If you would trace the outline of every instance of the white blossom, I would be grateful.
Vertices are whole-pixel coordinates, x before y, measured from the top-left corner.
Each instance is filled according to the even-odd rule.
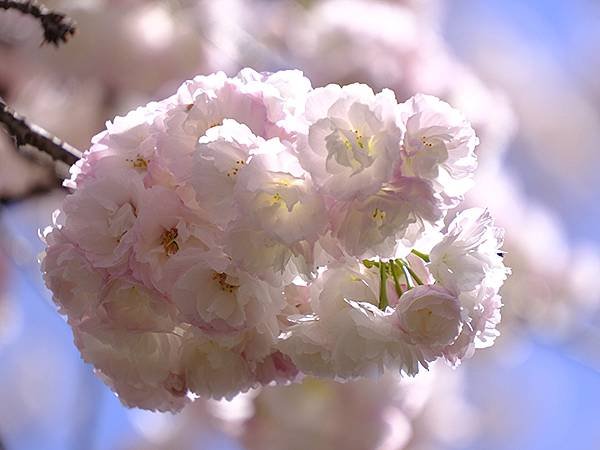
[[[471,208],[458,214],[449,227],[447,233],[439,243],[432,248],[430,256],[431,262],[429,269],[435,278],[443,285],[456,293],[474,290],[483,283],[498,289],[506,278],[507,272],[502,261],[501,247],[503,240],[503,231],[493,225],[493,220],[488,211],[478,208]]]
[[[66,315],[81,353],[126,405],[164,411],[179,411],[192,396],[230,399],[240,392],[273,383],[291,383],[307,375],[340,380],[383,375],[385,371],[414,376],[439,358],[456,365],[477,348],[491,345],[497,335],[501,302],[498,291],[508,273],[499,254],[503,236],[486,211],[473,209],[459,214],[446,231],[442,225],[449,208],[457,205],[471,180],[476,163],[472,152],[478,138],[458,111],[430,96],[417,96],[400,106],[389,89],[376,94],[364,84],[315,88],[298,70],[267,74],[245,69],[232,78],[219,73],[187,80],[171,98],[151,103],[107,124],[72,170],[67,185],[73,189],[44,235],[47,247],[41,263],[44,278],[61,313]]]

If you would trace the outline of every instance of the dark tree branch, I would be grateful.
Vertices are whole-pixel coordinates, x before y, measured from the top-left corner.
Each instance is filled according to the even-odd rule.
[[[14,139],[17,146],[30,145],[49,155],[55,160],[61,161],[69,165],[72,165],[81,158],[82,154],[79,150],[53,136],[37,125],[28,123],[27,120],[10,109],[0,97],[0,122],[5,125],[9,133]]]
[[[17,10],[24,14],[29,15],[39,20],[44,31],[44,43],[51,43],[57,47],[62,42],[67,42],[68,38],[76,32],[75,22],[64,14],[52,11],[36,1],[0,0],[0,9],[12,9]]]
[[[29,189],[21,193],[15,195],[7,196],[0,194],[0,207],[6,206],[37,197],[46,195],[54,190],[63,189],[61,186],[60,180],[57,179],[55,183],[48,185],[35,185]],[[0,445],[0,450],[3,448]]]
[[[5,125],[9,135],[13,138],[16,146],[30,146],[22,148],[24,155],[45,164],[51,163],[50,159],[54,161],[55,170],[58,170],[56,161],[71,165],[81,158],[81,152],[75,148],[55,137],[37,125],[31,123],[8,107],[0,96],[0,123]],[[60,43],[66,42],[69,37],[75,33],[75,23],[64,14],[53,12],[37,1],[21,1],[0,0],[0,10],[6,10],[13,9],[37,19],[43,28],[44,34],[44,43],[51,43],[58,47]],[[59,184],[57,177],[56,183],[49,185],[45,183],[39,182],[20,194],[13,196],[0,196],[0,206],[46,192]]]

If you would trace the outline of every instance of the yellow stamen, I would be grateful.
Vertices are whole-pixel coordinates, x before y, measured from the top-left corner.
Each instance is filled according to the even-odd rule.
[[[380,226],[382,225],[384,220],[385,220],[386,215],[385,211],[378,209],[380,208],[375,208],[372,214],[372,219]]]
[[[245,165],[245,161],[243,160],[236,160],[235,163],[234,167],[231,170],[227,172],[227,176],[229,177],[233,177],[237,175],[241,167],[241,166]]]
[[[174,227],[168,230],[165,230],[161,236],[161,240],[160,243],[163,247],[167,256],[171,256],[175,254],[179,251],[179,246],[176,240],[178,236],[178,229]]]
[[[422,136],[421,140],[422,144],[428,147],[433,147],[433,143],[428,140],[427,138],[428,137]]]
[[[361,149],[364,149],[365,147],[364,140],[362,134],[357,130],[353,130],[357,144]]]
[[[126,159],[126,161],[130,163],[133,168],[145,170],[149,167],[148,166],[149,160],[148,160],[144,158],[140,155],[138,154],[136,158],[137,159]]]
[[[212,279],[218,283],[222,291],[229,293],[233,293],[239,286],[233,285],[227,282],[227,274],[223,273],[214,272]]]
[[[278,192],[274,194],[271,199],[272,203],[272,205],[280,204],[283,199],[282,198],[280,194]]]

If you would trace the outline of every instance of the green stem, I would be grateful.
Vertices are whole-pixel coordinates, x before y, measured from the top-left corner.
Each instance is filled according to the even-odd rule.
[[[395,261],[392,260],[388,263],[390,264],[390,268],[394,283],[397,295],[400,297],[403,293],[403,291],[398,279],[398,274],[396,269],[396,265]]]
[[[411,276],[418,285],[423,285],[423,283],[421,280],[410,266],[409,266],[407,261],[404,261],[404,263],[407,269]]]
[[[416,281],[418,285],[423,286],[423,283],[414,270],[413,270],[409,267],[407,267],[408,271],[409,272],[411,277]]]
[[[426,262],[430,262],[430,258],[428,254],[423,253],[415,249],[411,250],[411,254],[412,253],[420,258],[424,261]]]
[[[379,306],[378,304],[379,309],[383,311],[389,304],[387,296],[387,276],[386,265],[381,261],[379,262],[380,278]]]
[[[400,267],[406,279],[408,289],[410,289],[414,288],[414,283],[406,266],[403,262],[403,261],[399,259],[395,261]]]

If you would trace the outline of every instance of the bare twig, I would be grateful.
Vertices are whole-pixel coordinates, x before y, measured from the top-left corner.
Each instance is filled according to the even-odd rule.
[[[79,150],[53,136],[42,128],[34,124],[28,123],[26,119],[16,113],[9,108],[4,101],[0,97],[0,122],[5,125],[9,133],[14,139],[17,146],[30,145],[49,155],[55,160],[61,161],[69,165],[71,165],[81,158],[82,154]]]
[[[81,158],[81,152],[70,145],[53,136],[41,127],[31,123],[8,107],[1,97],[0,100],[0,124],[4,124],[9,134],[13,139],[17,147],[24,146],[22,150],[24,155],[41,163],[53,165],[56,171],[60,164],[64,162],[68,167]],[[75,23],[64,14],[51,11],[43,5],[35,1],[12,1],[0,0],[0,10],[14,9],[37,19],[43,27],[44,33],[44,43],[51,43],[58,47],[61,42],[66,42],[70,35],[75,34]],[[0,196],[0,205],[4,205],[15,201],[46,192],[59,184],[58,177],[53,185],[49,185],[40,181],[22,193],[12,196]]]
[[[0,207],[18,203],[22,201],[34,198],[39,196],[43,196],[55,190],[61,189],[61,181],[57,178],[54,183],[48,184],[38,184],[31,187],[27,190],[23,192],[13,195],[6,195],[0,194]],[[0,450],[2,450],[1,446]]]
[[[69,37],[75,33],[76,29],[74,21],[64,14],[52,11],[36,1],[0,0],[0,9],[12,9],[17,10],[25,14],[33,17],[40,21],[44,31],[44,43],[51,43],[56,46],[67,41]]]

